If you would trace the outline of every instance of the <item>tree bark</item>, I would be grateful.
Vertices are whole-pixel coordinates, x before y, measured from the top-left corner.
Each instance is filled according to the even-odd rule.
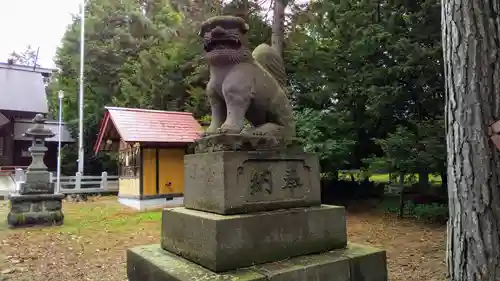
[[[448,159],[447,166],[450,217],[448,223],[447,255],[448,279],[454,281],[500,281],[500,196],[499,192],[500,174],[500,155],[488,137],[488,125],[500,117],[500,69],[499,50],[500,1],[496,0],[442,0],[442,31],[447,100],[446,105],[446,134]]]
[[[440,174],[441,178],[441,188],[443,193],[441,194],[447,194],[447,186],[448,182],[447,177],[447,172],[445,169],[443,172],[442,170]]]
[[[285,9],[287,5],[288,0],[274,0],[273,13],[273,20],[272,29],[271,44],[278,52],[282,57],[284,50],[284,35],[285,13]]]

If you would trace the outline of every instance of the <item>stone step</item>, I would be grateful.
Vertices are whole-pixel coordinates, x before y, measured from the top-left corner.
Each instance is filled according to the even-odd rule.
[[[158,244],[135,247],[127,251],[127,273],[129,281],[142,281],[146,280],[153,281],[190,281],[194,280],[201,281],[319,281],[387,281],[386,252],[381,250],[356,244],[349,243],[346,248],[323,253],[303,256],[249,267],[221,273],[216,273],[179,256],[164,250]]]
[[[338,206],[321,205],[316,207],[298,208],[238,215],[222,215],[183,208],[166,209],[163,211],[161,244],[163,249],[170,251],[216,272],[220,272],[291,257],[337,249],[345,247],[347,242],[345,208]]]
[[[223,214],[235,214],[274,210],[288,208],[316,206],[321,206],[319,161],[316,155],[294,150],[283,150],[279,151],[231,151],[200,153],[185,156],[184,161],[185,169],[184,204],[185,208]]]

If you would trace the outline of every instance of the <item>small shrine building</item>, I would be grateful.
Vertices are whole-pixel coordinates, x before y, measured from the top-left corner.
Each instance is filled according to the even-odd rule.
[[[97,140],[94,147],[94,154],[103,151],[117,151],[119,166],[119,199],[120,203],[136,209],[154,208],[168,205],[168,201],[174,199],[180,203],[182,199],[184,190],[184,157],[187,147],[197,139],[202,131],[201,126],[191,113],[185,112],[162,111],[132,108],[107,107],[101,124]]]

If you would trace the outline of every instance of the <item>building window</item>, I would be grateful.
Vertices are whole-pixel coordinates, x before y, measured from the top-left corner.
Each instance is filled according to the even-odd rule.
[[[119,156],[119,176],[124,177],[134,177],[139,176],[140,170],[140,151],[139,147],[128,147],[127,149],[120,151]]]

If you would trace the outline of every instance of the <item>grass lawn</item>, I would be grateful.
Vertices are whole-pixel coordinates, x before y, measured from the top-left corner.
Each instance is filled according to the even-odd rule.
[[[370,180],[376,182],[381,182],[385,183],[389,182],[389,174],[375,174],[371,176],[370,175]],[[434,175],[430,174],[429,177],[429,182],[432,184],[440,184],[441,182],[441,177],[438,175]],[[418,175],[415,175],[415,179],[418,180]]]
[[[11,230],[5,227],[7,207],[6,201],[0,201],[0,273],[0,280],[52,280],[67,280],[118,281],[127,280],[125,250],[136,245],[159,243],[161,211],[138,212],[120,206],[115,197],[104,197],[84,203],[64,203],[65,225],[58,227]],[[444,227],[430,226],[408,220],[399,220],[392,216],[371,211],[350,213],[348,217],[349,240],[353,242],[368,244],[388,250],[390,280],[395,281],[441,281],[445,280],[445,231]]]
[[[381,183],[385,183],[389,182],[390,174],[388,173],[384,173],[386,174],[374,174],[370,175],[369,179],[372,181]],[[358,170],[353,170],[349,171],[344,171],[340,172],[340,176],[345,179],[350,180],[350,176],[351,174],[355,176],[355,178],[359,180],[359,179],[361,172]],[[429,176],[429,182],[436,185],[441,184],[442,181],[440,176],[431,174]],[[418,175],[414,175],[414,180],[418,182]],[[410,175],[406,175],[406,181],[409,181],[410,177]]]

